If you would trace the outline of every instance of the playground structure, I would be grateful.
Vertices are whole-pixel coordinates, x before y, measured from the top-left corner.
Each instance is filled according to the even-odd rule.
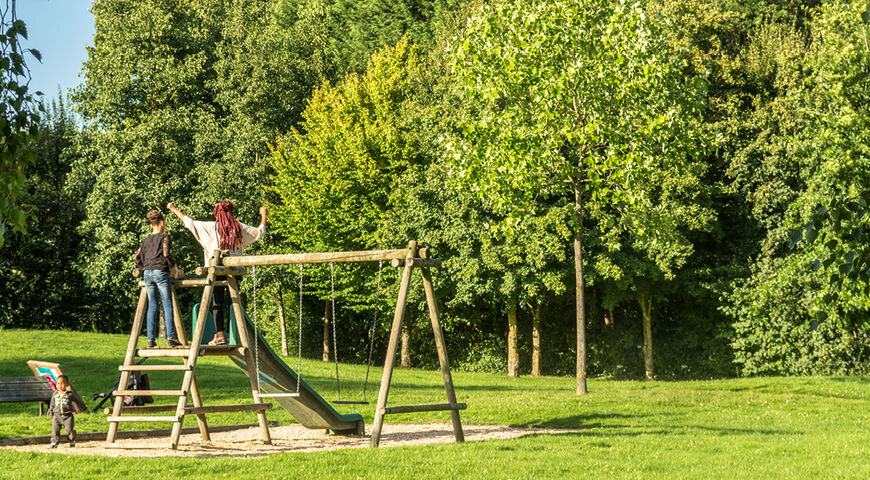
[[[376,262],[389,261],[393,267],[403,268],[387,350],[369,446],[378,447],[385,415],[429,411],[450,411],[455,440],[461,443],[464,439],[459,411],[466,408],[466,404],[457,402],[452,380],[434,287],[429,269],[441,265],[440,259],[429,258],[428,248],[418,248],[417,241],[411,241],[406,249],[251,256],[224,256],[227,252],[215,251],[208,267],[197,268],[197,274],[206,274],[205,278],[173,281],[172,293],[176,330],[184,347],[174,348],[137,348],[138,340],[144,323],[148,299],[144,284],[140,293],[129,342],[121,371],[119,385],[126,385],[133,371],[175,371],[184,372],[180,390],[116,390],[112,412],[107,419],[110,425],[106,440],[108,446],[123,447],[115,442],[120,422],[173,422],[169,448],[177,449],[185,415],[196,415],[200,434],[204,441],[210,440],[206,414],[235,411],[256,412],[263,442],[270,445],[271,437],[265,413],[273,404],[263,402],[263,398],[272,398],[303,425],[309,428],[330,430],[340,434],[364,435],[363,417],[357,414],[339,414],[273,352],[242,309],[238,280],[247,273],[245,267],[300,264]],[[413,269],[420,269],[447,399],[447,403],[388,407],[387,403],[401,328],[405,313]],[[248,374],[253,400],[252,404],[204,406],[196,373],[197,358],[208,355],[228,356]],[[202,344],[210,304],[215,286],[228,286],[238,341],[236,345],[208,346]],[[186,340],[174,287],[203,287],[203,292],[190,343]],[[124,406],[123,396],[165,396],[178,398],[176,405]],[[184,364],[145,365],[133,363],[136,357],[182,357]],[[137,415],[137,414],[174,411],[172,416]],[[193,401],[193,407],[188,407],[188,396]],[[217,280],[218,275],[227,280]]]

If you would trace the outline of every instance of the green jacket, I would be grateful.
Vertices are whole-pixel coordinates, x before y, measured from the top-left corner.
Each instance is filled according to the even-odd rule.
[[[86,411],[87,407],[79,395],[74,391],[70,390],[62,392],[58,390],[53,393],[49,406],[48,412],[50,417],[61,416],[68,416],[78,412]]]

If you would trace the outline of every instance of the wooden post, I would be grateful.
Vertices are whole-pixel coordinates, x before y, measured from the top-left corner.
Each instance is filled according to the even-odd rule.
[[[203,405],[196,377],[194,372],[191,384],[191,396],[193,401],[194,407],[202,409]],[[199,413],[196,414],[198,425],[201,435],[203,441],[211,441],[205,414]]]
[[[422,268],[421,270],[424,288],[426,295],[438,356],[444,382],[447,399],[450,404],[456,404],[457,402],[448,360],[446,345],[440,325],[439,316],[439,310],[431,278],[430,272],[428,268]],[[464,442],[464,435],[458,410],[451,410],[451,417],[455,438],[457,442]]]
[[[175,286],[174,284],[170,283],[173,309],[173,319],[178,339],[183,345],[187,345],[187,339],[179,304],[177,297]]]
[[[183,419],[187,402],[187,394],[190,390],[193,382],[194,374],[209,309],[213,294],[215,279],[214,271],[210,271],[207,276],[198,314],[196,327],[191,340],[186,364],[189,368],[185,373],[182,383],[182,394],[179,398],[176,410],[176,417]],[[183,422],[179,421],[173,425],[170,440],[170,448],[177,449]],[[216,250],[210,260],[210,265],[215,266],[220,260],[220,251]]]
[[[228,276],[228,287],[232,303],[240,343],[245,347],[245,361],[252,391],[252,396],[255,403],[262,403],[260,396],[258,376],[256,363],[255,352],[256,347],[253,342],[248,336],[247,331],[247,327],[244,315],[241,305],[238,283],[235,276]],[[261,430],[262,440],[264,444],[271,445],[271,437],[265,413],[263,410],[257,412],[258,420]],[[255,330],[254,335],[259,335]]]
[[[385,360],[377,406],[374,417],[370,442],[370,447],[378,447],[383,425],[384,413],[388,397],[401,328],[406,306],[411,279],[412,267],[406,265],[403,270],[389,342]],[[408,258],[414,258],[416,251],[416,241],[409,242]]]
[[[134,318],[127,350],[125,355],[124,364],[128,366],[133,364],[133,360],[136,352],[138,339],[145,319],[148,298],[146,288],[144,287],[140,290],[140,294]],[[118,422],[111,422],[109,428],[106,439],[106,443],[114,443],[118,428]],[[116,417],[120,416],[123,402],[123,396],[119,396],[114,399],[113,411],[112,416]],[[130,371],[122,371],[119,380],[119,389],[126,389],[130,376]]]

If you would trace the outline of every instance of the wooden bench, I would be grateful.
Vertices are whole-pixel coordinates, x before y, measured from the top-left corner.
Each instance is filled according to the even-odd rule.
[[[19,402],[40,402],[39,409],[39,415],[43,416],[43,406],[47,406],[51,399],[53,392],[48,380],[44,377],[28,376],[24,377],[0,377],[0,403]]]

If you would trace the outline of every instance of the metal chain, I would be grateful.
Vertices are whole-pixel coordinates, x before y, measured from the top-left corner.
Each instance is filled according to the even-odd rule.
[[[379,308],[379,300],[380,296],[383,260],[379,260],[379,264],[375,304],[375,311],[373,321],[369,331],[370,341],[366,374],[362,394],[362,401],[365,402],[365,398],[366,392],[370,369],[372,362],[374,340],[374,336],[377,324],[377,320]]]
[[[334,263],[330,262],[331,286],[331,295],[332,317],[333,343],[333,356],[335,365],[336,385],[336,401],[340,401],[340,388],[339,371],[337,351],[336,324],[335,298],[334,277]]]
[[[296,393],[300,394],[300,386],[302,373],[301,370],[302,346],[302,317],[303,313],[302,309],[303,295],[303,266],[301,263],[299,266],[299,312],[298,335],[297,346],[298,346],[297,369],[297,378]]]

